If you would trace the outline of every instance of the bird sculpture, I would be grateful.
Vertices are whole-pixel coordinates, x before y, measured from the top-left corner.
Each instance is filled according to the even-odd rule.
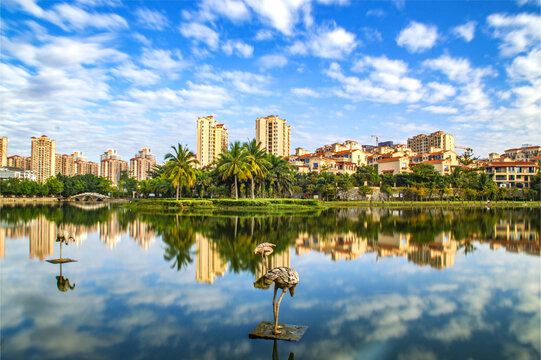
[[[279,310],[280,304],[285,293],[289,290],[291,296],[294,297],[294,291],[296,286],[299,282],[299,276],[297,272],[293,269],[288,267],[277,267],[267,272],[264,276],[267,280],[271,280],[275,283],[273,302],[274,326],[273,334],[277,335],[281,333],[279,329],[283,328],[278,326],[278,320]],[[282,289],[282,293],[276,303],[276,296],[278,288]]]
[[[260,254],[262,258],[263,260],[263,258],[267,259],[267,256],[273,253],[273,249],[276,245],[272,243],[266,242],[265,242],[256,246],[254,250],[254,254]]]

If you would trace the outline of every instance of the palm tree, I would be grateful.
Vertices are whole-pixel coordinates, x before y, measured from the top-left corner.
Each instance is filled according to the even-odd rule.
[[[249,165],[247,161],[247,154],[245,149],[241,145],[239,141],[230,144],[230,151],[221,153],[218,162],[218,171],[221,173],[224,180],[230,177],[234,177],[235,195],[236,200],[238,200],[238,180],[244,180],[249,176],[250,172]]]
[[[244,147],[246,150],[246,160],[249,166],[250,173],[251,185],[252,199],[255,199],[254,188],[254,176],[257,177],[263,178],[267,172],[267,168],[270,164],[268,162],[266,158],[266,150],[261,148],[261,144],[254,139],[253,138],[250,142],[244,143]]]
[[[173,186],[176,186],[176,199],[178,202],[180,186],[182,182],[191,187],[195,181],[196,173],[195,165],[199,163],[195,158],[195,155],[187,147],[177,143],[177,147],[171,146],[175,153],[169,153],[165,155],[165,160],[169,160],[164,164],[165,170],[163,175],[172,181]]]
[[[293,179],[292,178],[291,167],[284,158],[271,154],[267,154],[267,158],[269,163],[268,169],[270,177],[271,183],[272,184],[274,183],[276,187],[276,193],[281,193],[283,189],[291,192]]]

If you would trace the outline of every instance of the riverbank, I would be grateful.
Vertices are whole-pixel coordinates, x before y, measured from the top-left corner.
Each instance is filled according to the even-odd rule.
[[[322,210],[328,208],[363,208],[378,207],[401,208],[409,208],[416,207],[421,208],[434,207],[457,208],[484,207],[541,207],[541,202],[507,201],[496,201],[492,202],[480,201],[364,201],[323,201],[312,199],[241,199],[237,200],[231,199],[183,199],[179,200],[169,199],[137,199],[123,205],[124,207],[133,209],[153,211],[154,210],[164,210],[168,211],[173,210],[194,209],[211,209],[237,211],[253,211],[257,212],[273,210],[281,210],[304,211]]]
[[[56,197],[0,197],[0,205],[26,205],[49,204],[53,204],[57,203],[62,200]]]

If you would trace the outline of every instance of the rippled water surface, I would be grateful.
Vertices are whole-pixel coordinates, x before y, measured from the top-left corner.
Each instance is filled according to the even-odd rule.
[[[417,210],[348,209],[290,215],[236,214],[162,214],[138,212],[104,206],[36,207],[0,208],[1,324],[1,359],[95,358],[284,359],[500,359],[539,359],[541,338],[540,249],[540,209]],[[248,339],[248,334],[260,321],[273,319],[272,306],[273,286],[266,290],[253,285],[266,269],[260,257],[253,255],[254,247],[265,240],[277,245],[269,260],[270,266],[291,266],[301,275],[293,299],[287,293],[280,308],[280,322],[309,326],[300,342]],[[59,258],[60,243],[54,242],[58,229],[66,229],[75,241],[62,247],[62,256],[78,261],[59,265],[44,261]]]

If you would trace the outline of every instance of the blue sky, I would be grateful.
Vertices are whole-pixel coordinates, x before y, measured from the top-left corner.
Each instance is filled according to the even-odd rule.
[[[541,143],[541,21],[539,0],[496,1],[237,0],[152,1],[83,0],[68,2],[24,0],[3,0],[2,5],[0,81],[1,110],[0,134],[9,138],[8,154],[30,155],[30,137],[45,134],[57,141],[57,153],[83,152],[94,162],[106,148],[115,148],[127,160],[143,147],[150,147],[160,160],[173,144],[187,144],[195,153],[197,116],[213,115],[229,129],[230,141],[254,138],[255,118],[276,113],[292,126],[292,148],[303,147],[312,150],[323,144],[352,139],[364,144],[374,143],[371,135],[403,143],[413,135],[439,130],[455,134],[455,144],[473,147],[475,154],[484,155],[529,143]]]

